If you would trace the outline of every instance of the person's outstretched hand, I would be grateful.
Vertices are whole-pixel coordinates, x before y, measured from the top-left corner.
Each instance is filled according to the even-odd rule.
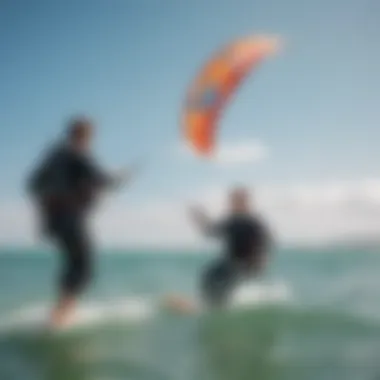
[[[194,206],[190,206],[189,210],[189,214],[196,224],[203,226],[208,220],[208,218],[203,208],[197,205],[192,205]]]
[[[204,212],[202,208],[198,205],[190,205],[189,210],[188,208],[190,216],[193,217],[197,218],[199,216],[204,214]]]
[[[140,173],[142,165],[140,164],[136,164],[131,166],[123,168],[115,174],[115,182],[117,187],[119,187],[125,184],[129,184],[132,179],[134,178]]]

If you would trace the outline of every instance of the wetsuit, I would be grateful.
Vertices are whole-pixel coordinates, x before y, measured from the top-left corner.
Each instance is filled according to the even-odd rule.
[[[101,170],[97,166],[92,158],[84,154],[77,152],[70,147],[63,144],[53,148],[32,174],[28,182],[28,188],[36,203],[44,234],[56,244],[62,253],[64,264],[60,287],[63,294],[75,294],[82,290],[90,278],[92,265],[92,244],[87,229],[87,217],[100,190],[112,184],[113,180]]]
[[[218,305],[223,304],[228,301],[229,297],[236,286],[243,280],[259,272],[264,263],[265,257],[268,251],[271,240],[269,232],[265,225],[258,218],[248,215],[232,215],[225,221],[217,225],[211,226],[207,229],[206,233],[221,239],[224,246],[224,253],[223,258],[210,265],[206,270],[201,280],[201,291],[205,302],[210,305]]]

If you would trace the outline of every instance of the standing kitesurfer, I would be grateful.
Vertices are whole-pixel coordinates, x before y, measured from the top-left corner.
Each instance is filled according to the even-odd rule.
[[[58,300],[52,312],[50,322],[51,327],[58,327],[66,323],[74,311],[78,296],[81,294],[91,277],[93,262],[94,249],[91,236],[88,230],[88,217],[102,191],[119,185],[127,179],[128,175],[110,175],[98,167],[91,155],[91,148],[94,132],[94,124],[89,119],[81,117],[73,119],[69,122],[64,140],[52,148],[33,172],[28,182],[28,188],[38,212],[44,235],[52,241],[61,251],[63,262],[62,276],[60,282]]]

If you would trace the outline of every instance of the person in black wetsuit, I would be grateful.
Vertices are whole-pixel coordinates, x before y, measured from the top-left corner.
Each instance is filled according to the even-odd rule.
[[[253,276],[261,274],[264,268],[270,248],[272,240],[270,232],[264,223],[251,209],[249,195],[245,189],[241,188],[236,188],[231,193],[229,199],[230,212],[227,218],[221,222],[217,223],[212,223],[200,207],[196,207],[191,210],[191,214],[193,219],[196,224],[205,235],[220,238],[224,244],[223,257],[210,265],[206,270],[201,278],[201,290],[202,296],[206,304],[210,306],[221,306],[227,303],[234,289],[243,281]]]
[[[54,146],[32,172],[27,185],[39,215],[42,230],[46,238],[52,241],[61,251],[63,260],[63,271],[60,283],[60,288],[58,302],[51,315],[51,327],[58,327],[66,322],[74,310],[77,298],[91,278],[93,254],[93,245],[87,229],[87,219],[96,202],[97,198],[102,191],[121,184],[127,177],[126,175],[110,175],[99,168],[90,154],[90,150],[94,129],[92,122],[85,118],[75,118],[69,124],[65,141]]]

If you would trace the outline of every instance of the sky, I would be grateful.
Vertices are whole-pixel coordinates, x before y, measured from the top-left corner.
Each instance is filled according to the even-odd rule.
[[[25,178],[43,147],[59,138],[67,118],[77,114],[90,115],[98,124],[96,151],[106,168],[117,168],[146,157],[146,167],[130,188],[109,196],[100,205],[95,222],[98,240],[109,245],[189,245],[199,240],[186,215],[187,205],[199,202],[213,215],[222,214],[226,191],[236,183],[246,185],[255,193],[256,204],[283,241],[322,241],[350,236],[378,234],[380,218],[380,179],[378,175],[380,128],[380,76],[378,72],[380,65],[380,3],[376,0],[202,0],[49,0],[1,0],[0,5],[0,225],[0,244],[32,243],[34,239],[31,211],[24,194]],[[278,35],[284,41],[281,53],[264,64],[247,79],[225,111],[219,126],[217,152],[214,160],[205,161],[185,150],[179,119],[187,89],[198,70],[214,51],[233,39],[254,34]]]

